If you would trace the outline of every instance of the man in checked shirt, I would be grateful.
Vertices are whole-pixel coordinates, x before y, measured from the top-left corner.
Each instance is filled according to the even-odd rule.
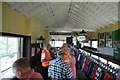
[[[48,69],[48,76],[50,76],[52,80],[71,80],[73,76],[70,66],[67,62],[64,62],[64,58],[66,54],[64,50],[60,50],[58,53],[58,58],[55,59],[51,61]]]

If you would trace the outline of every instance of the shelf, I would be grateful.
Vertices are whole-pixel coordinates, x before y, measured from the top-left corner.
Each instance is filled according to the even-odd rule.
[[[113,40],[111,39],[105,39],[111,41]]]
[[[120,65],[120,60],[117,59],[112,56],[107,55],[98,53],[99,52],[96,52],[93,50],[86,48],[81,48],[81,49],[90,53],[91,54],[98,56],[107,60],[108,61],[110,61],[118,65]]]

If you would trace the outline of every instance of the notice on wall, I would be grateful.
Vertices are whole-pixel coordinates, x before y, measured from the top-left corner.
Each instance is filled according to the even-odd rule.
[[[106,47],[111,47],[112,49],[112,32],[107,32],[106,35]]]
[[[106,39],[112,39],[112,32],[107,32],[106,35]]]
[[[117,47],[117,40],[116,42],[115,40],[113,46],[115,50]]]
[[[117,59],[119,59],[120,53],[120,41],[114,41],[114,57]]]
[[[120,41],[117,42],[117,47],[120,48]]]

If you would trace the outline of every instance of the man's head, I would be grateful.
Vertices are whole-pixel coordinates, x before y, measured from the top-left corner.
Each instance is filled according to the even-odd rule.
[[[49,44],[48,44],[44,46],[44,50],[50,50],[51,49],[51,45]]]
[[[30,71],[30,65],[28,60],[24,58],[21,58],[17,60],[13,63],[12,68],[13,72],[16,76],[18,78],[23,78],[21,77],[25,75],[25,71],[26,73],[29,69]]]
[[[58,57],[63,58],[64,58],[66,54],[65,51],[66,50],[60,50],[58,53]]]
[[[51,49],[51,45],[49,43],[47,46],[47,50],[50,50]]]
[[[64,43],[62,47],[65,48],[67,47],[67,43]]]
[[[74,52],[75,51],[71,50],[69,51],[69,55],[73,57],[74,56]]]

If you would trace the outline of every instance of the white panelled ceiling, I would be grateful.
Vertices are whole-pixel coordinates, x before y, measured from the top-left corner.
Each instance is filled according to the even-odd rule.
[[[87,31],[95,31],[97,29],[101,28],[105,26],[108,26],[109,24],[113,24],[119,21],[118,14],[118,2],[7,2],[13,7],[10,9],[14,9],[18,10],[21,14],[22,15],[24,15],[28,17],[35,16],[38,20],[42,21],[45,25],[49,27],[50,30],[55,31],[79,31],[83,29]]]

